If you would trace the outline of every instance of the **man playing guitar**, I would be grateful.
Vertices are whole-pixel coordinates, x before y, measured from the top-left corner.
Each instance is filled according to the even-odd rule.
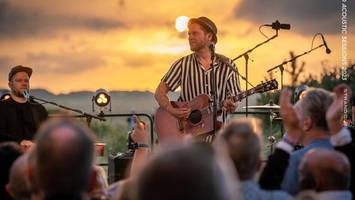
[[[181,58],[174,63],[162,79],[155,93],[155,97],[161,108],[165,110],[177,119],[184,119],[188,118],[192,110],[188,107],[175,107],[171,104],[167,95],[168,91],[174,91],[179,87],[181,88],[179,102],[187,102],[192,100],[199,95],[204,94],[211,96],[211,87],[212,83],[211,77],[212,67],[211,52],[209,46],[217,43],[217,27],[208,17],[190,18],[188,25],[188,39],[190,48],[193,53]],[[227,97],[237,95],[240,91],[240,85],[238,75],[230,66],[236,67],[231,60],[220,54],[216,54],[212,64],[215,66],[215,72],[217,103],[222,106],[223,111],[222,120],[224,121],[226,117],[226,112],[233,112],[237,106],[238,103]]]

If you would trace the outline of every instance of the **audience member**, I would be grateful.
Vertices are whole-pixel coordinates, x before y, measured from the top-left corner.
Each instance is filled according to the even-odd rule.
[[[88,199],[88,193],[95,181],[96,177],[95,171],[93,167],[94,148],[93,143],[93,135],[91,131],[75,122],[68,119],[64,119],[62,120],[55,120],[48,123],[40,130],[36,139],[35,158],[34,175],[39,187],[40,192],[45,200],[54,200],[58,199],[75,200]]]
[[[154,157],[141,172],[137,182],[137,199],[140,200],[194,200],[198,199],[211,200],[219,199],[220,200],[231,199],[230,193],[227,189],[222,172],[216,161],[216,155],[211,146],[205,143],[195,143],[185,146],[171,149],[167,149]]]
[[[253,119],[240,119],[229,122],[221,132],[221,136],[225,141],[227,145],[228,151],[231,158],[238,173],[241,183],[241,189],[240,191],[243,196],[243,200],[250,200],[257,199],[262,200],[275,199],[291,199],[291,196],[287,193],[283,191],[266,191],[261,189],[254,179],[256,174],[261,166],[261,160],[262,138],[260,127],[260,121]]]
[[[307,152],[301,162],[299,170],[300,190],[302,191],[299,196],[303,197],[310,193],[316,193],[317,199],[350,200],[353,198],[349,190],[350,180],[350,165],[349,161],[346,156],[342,153],[332,150],[319,148],[315,148]]]
[[[352,102],[352,125],[355,126],[355,95],[353,95]]]
[[[334,101],[328,110],[326,114],[327,123],[330,131],[331,136],[330,143],[334,146],[335,150],[339,151],[345,154],[350,162],[351,170],[353,172],[355,172],[355,159],[354,155],[355,149],[355,144],[353,139],[355,134],[355,130],[350,127],[344,127],[343,121],[344,115],[344,105],[346,100],[350,100],[352,95],[351,88],[345,84],[341,84],[336,86],[333,91],[336,96]],[[351,176],[350,190],[355,197],[355,176]],[[346,94],[347,98],[344,98]]]
[[[275,189],[279,188],[287,167],[289,164],[289,157],[294,148],[295,141],[302,136],[300,131],[294,131],[300,129],[301,125],[300,121],[297,117],[296,113],[296,109],[292,107],[289,101],[289,91],[282,91],[280,102],[281,108],[281,114],[284,118],[283,119],[285,126],[289,129],[287,137],[285,138],[277,144],[275,152],[270,156],[259,181],[262,187],[268,189]],[[349,91],[349,87],[344,84],[340,84],[334,89],[335,99],[328,108],[325,115],[326,122],[323,123],[329,128],[330,141],[331,145],[339,152],[343,152],[350,162],[351,171],[354,171],[354,158],[353,153],[355,148],[349,129],[343,126],[342,117],[344,102],[344,92]],[[353,189],[354,185],[353,176],[350,185],[350,190],[354,193]],[[317,188],[312,188],[316,194],[317,192]],[[319,154],[322,155],[327,155],[332,158],[329,154]],[[347,94],[351,96],[351,92]],[[314,162],[318,162],[317,158]],[[330,174],[327,176],[335,176]],[[326,190],[326,186],[322,188]],[[344,191],[349,188],[343,189]],[[326,151],[323,148],[322,151]]]
[[[286,92],[287,96],[283,95],[280,101],[287,101],[288,103],[287,107],[283,106],[280,111],[287,129],[287,132],[285,140],[291,142],[293,145],[299,142],[305,147],[292,153],[290,157],[288,167],[285,173],[282,185],[282,189],[293,195],[297,194],[299,190],[298,181],[298,170],[299,164],[305,153],[314,148],[318,147],[331,149],[332,147],[329,140],[330,136],[328,126],[326,120],[326,113],[334,98],[331,93],[325,90],[316,88],[309,88],[305,93],[302,99],[300,99],[295,105],[294,110],[290,102],[290,91]],[[279,103],[284,105],[286,103]],[[294,139],[293,136],[297,136]]]
[[[9,180],[9,172],[11,167],[13,163],[22,153],[22,151],[20,147],[17,143],[13,142],[3,142],[5,143],[0,143],[0,199],[2,200],[6,200],[11,199],[10,195],[7,192],[5,188]]]
[[[25,155],[20,156],[13,164],[10,170],[9,181],[9,182],[6,187],[8,192],[12,197],[15,200],[30,200],[31,198],[31,189],[29,185],[29,182],[27,174],[28,166],[28,154],[23,154]]]

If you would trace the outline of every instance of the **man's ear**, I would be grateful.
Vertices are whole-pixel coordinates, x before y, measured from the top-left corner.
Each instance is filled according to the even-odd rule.
[[[34,174],[32,166],[29,164],[26,171],[26,174],[31,185],[33,185],[34,181],[34,176],[33,172]]]
[[[12,89],[13,84],[12,81],[9,81],[8,83],[8,87]]]
[[[30,188],[33,194],[35,194],[39,193],[39,187],[36,179],[34,173],[35,173],[33,168],[31,164],[29,164],[26,170],[27,180],[29,183]]]
[[[320,192],[323,187],[324,189],[327,185],[327,181],[325,180],[329,178],[328,177],[322,176],[316,176],[318,177],[314,177],[314,183],[315,185],[314,190],[317,190],[315,191]]]
[[[305,130],[305,132],[310,130],[311,128],[312,130],[313,124],[313,119],[312,121],[311,117],[305,117],[305,119],[303,121],[303,126],[302,128],[304,132]]]
[[[98,173],[94,166],[93,167],[92,165],[90,174],[89,179],[88,192],[91,192],[95,190],[98,186],[98,177],[97,179]]]
[[[5,187],[6,192],[12,197],[14,197],[9,183],[7,183]]]
[[[262,161],[259,157],[256,164],[256,169],[258,172],[261,168],[262,164]]]
[[[213,36],[213,35],[210,31],[208,34],[207,32],[207,37],[210,42],[212,42]]]

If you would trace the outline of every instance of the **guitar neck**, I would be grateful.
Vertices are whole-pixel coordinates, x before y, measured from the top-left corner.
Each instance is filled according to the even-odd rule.
[[[248,96],[249,96],[256,93],[256,92],[255,88],[251,88],[253,89],[250,89],[246,91],[241,92],[235,96],[232,97],[234,102],[240,101]]]
[[[241,92],[235,96],[232,97],[232,98],[234,102],[239,101],[240,101],[248,96],[252,95],[256,93],[261,93],[266,92],[271,90],[276,89],[278,88],[278,84],[276,80],[274,79],[269,81],[268,81],[265,83],[260,84],[255,87],[245,91]]]
[[[234,102],[240,101],[248,96],[252,95],[252,94],[256,93],[255,89],[253,88],[251,89],[249,89],[249,90],[238,93],[236,96],[231,97]],[[221,102],[220,107],[223,107],[223,105]]]

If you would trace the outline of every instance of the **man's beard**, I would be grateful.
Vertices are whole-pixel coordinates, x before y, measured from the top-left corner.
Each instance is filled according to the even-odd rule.
[[[204,47],[204,45],[200,43],[201,44],[195,44],[193,47],[190,43],[190,50],[195,52],[198,51]]]
[[[12,93],[14,95],[17,97],[24,98],[24,95],[22,91],[16,90],[18,91],[13,90]]]

